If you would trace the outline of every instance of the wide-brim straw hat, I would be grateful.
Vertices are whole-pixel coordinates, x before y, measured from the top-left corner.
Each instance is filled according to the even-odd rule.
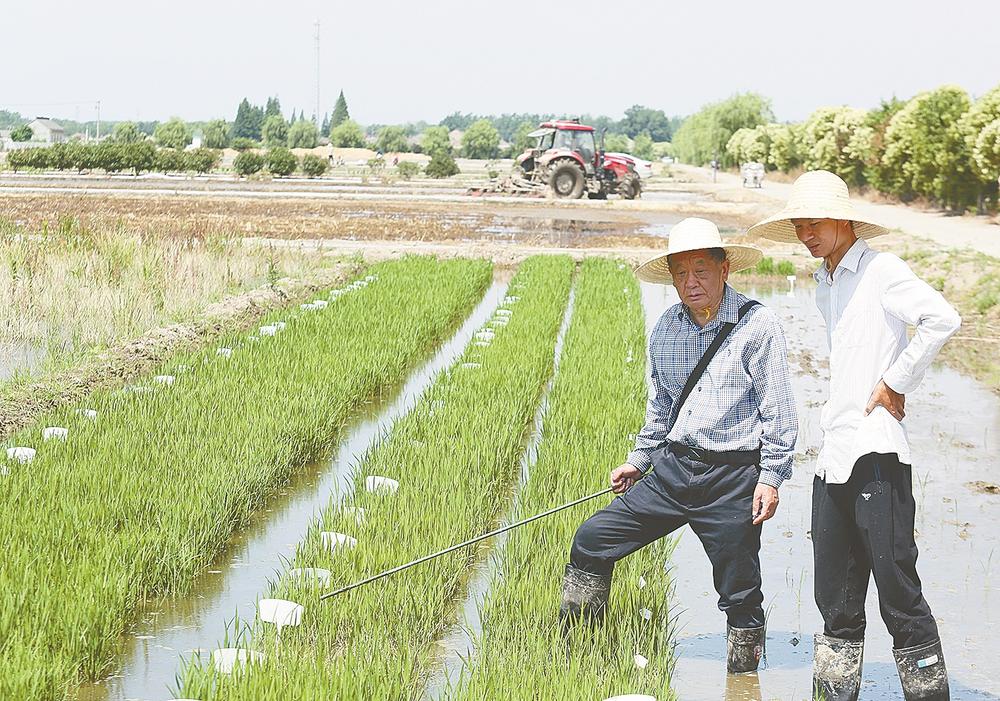
[[[855,234],[860,238],[868,239],[887,233],[887,228],[857,212],[850,200],[848,187],[844,180],[835,174],[825,170],[817,170],[804,173],[795,180],[791,194],[785,209],[749,228],[748,234],[781,242],[794,243],[798,241],[791,219],[827,219],[844,220],[853,222]]]
[[[634,271],[640,280],[652,283],[671,284],[672,278],[668,264],[669,256],[679,253],[704,249],[723,248],[730,263],[730,273],[753,267],[764,257],[761,250],[752,245],[724,244],[718,228],[712,221],[699,218],[686,218],[672,228],[669,235],[666,253],[657,255],[638,266]]]

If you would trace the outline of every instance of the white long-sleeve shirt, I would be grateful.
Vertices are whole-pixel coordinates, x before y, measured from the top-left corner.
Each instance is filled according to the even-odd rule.
[[[883,407],[878,407],[866,416],[865,411],[873,391],[880,379],[898,393],[907,394],[918,386],[926,370],[945,343],[959,329],[961,318],[940,293],[918,278],[900,258],[892,254],[872,250],[863,239],[859,239],[844,256],[831,277],[823,266],[813,274],[818,286],[816,296],[817,305],[826,322],[830,352],[830,396],[822,412],[823,443],[817,460],[816,474],[829,483],[839,484],[847,481],[857,460],[868,453],[897,454],[900,463],[911,464],[911,458],[905,427]],[[912,339],[907,339],[907,326],[916,327]]]

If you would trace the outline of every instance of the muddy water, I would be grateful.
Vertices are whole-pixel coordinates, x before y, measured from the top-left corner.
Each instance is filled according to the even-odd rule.
[[[1000,663],[996,662],[1000,612],[1000,497],[966,486],[978,480],[1000,483],[1000,400],[980,384],[940,365],[929,370],[919,390],[908,396],[906,423],[912,447],[914,492],[917,505],[918,572],[940,628],[954,700],[1000,699]],[[768,623],[767,663],[757,675],[729,677],[725,669],[725,618],[717,609],[710,568],[698,539],[685,527],[670,565],[676,585],[676,604],[680,607],[677,663],[673,684],[678,697],[686,701],[710,700],[811,699],[812,635],[823,627],[813,600],[812,546],[809,537],[812,464],[820,443],[819,413],[828,388],[828,354],[820,315],[816,309],[811,286],[807,283],[790,298],[784,290],[750,290],[746,292],[774,309],[784,321],[800,423],[800,433],[794,477],[782,487],[778,514],[764,526],[761,556]],[[878,612],[876,589],[872,581],[867,602],[868,624],[862,690],[863,699],[902,699],[889,638]],[[642,286],[648,324],[652,324],[667,305],[677,301],[672,288]]]
[[[417,369],[403,386],[395,388],[365,410],[347,430],[336,454],[326,461],[311,465],[282,490],[282,496],[257,516],[246,530],[234,536],[230,546],[202,573],[189,596],[149,603],[122,642],[123,652],[115,672],[105,680],[81,688],[75,697],[80,701],[157,701],[170,697],[181,658],[189,658],[194,651],[218,647],[227,623],[238,620],[227,628],[237,631],[252,623],[258,599],[292,556],[296,545],[305,535],[308,527],[333,496],[347,492],[351,487],[350,472],[372,444],[390,429],[394,421],[412,408],[437,373],[454,362],[506,294],[509,275],[496,278],[484,297],[452,338],[445,343],[427,363]]]
[[[0,382],[8,380],[16,374],[31,373],[42,364],[47,354],[46,350],[41,347],[17,342],[15,343],[1,342],[0,347]]]
[[[438,661],[426,685],[424,698],[429,699],[441,699],[448,689],[457,685],[463,668],[474,665],[476,653],[474,639],[482,633],[481,609],[493,583],[509,536],[505,533],[498,536],[494,542],[494,548],[489,556],[479,561],[473,569],[467,588],[467,594],[461,605],[457,619],[445,632],[435,644]],[[544,389],[525,443],[525,448],[520,459],[519,488],[526,483],[538,458],[538,449],[542,441],[544,421],[549,405],[549,399],[558,371],[562,350],[574,307],[575,293],[571,290],[566,311],[555,342],[553,372]],[[516,492],[512,506],[502,525],[512,523],[518,502]]]

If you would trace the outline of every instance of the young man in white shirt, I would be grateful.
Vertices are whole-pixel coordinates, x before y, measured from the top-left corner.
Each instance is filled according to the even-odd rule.
[[[816,299],[826,323],[830,352],[830,396],[822,412],[823,443],[817,461],[813,490],[812,525],[815,571],[815,598],[824,620],[824,633],[815,637],[813,694],[829,700],[858,699],[865,629],[865,600],[870,576],[874,574],[882,617],[893,639],[893,650],[906,701],[949,699],[948,678],[935,619],[922,593],[917,571],[910,451],[903,422],[905,395],[916,388],[937,353],[960,326],[960,317],[938,292],[918,278],[898,256],[871,250],[865,240],[886,233],[886,229],[858,215],[851,205],[846,182],[829,171],[810,171],[796,180],[788,205],[780,213],[752,227],[749,233],[784,242],[801,241],[823,264],[813,275],[818,284]],[[912,340],[907,337],[908,326],[916,327]]]

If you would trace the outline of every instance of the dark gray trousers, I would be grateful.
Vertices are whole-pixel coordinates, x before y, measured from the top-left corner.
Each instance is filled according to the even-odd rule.
[[[881,615],[897,650],[937,640],[938,628],[921,590],[921,583],[916,571],[917,549],[914,538],[915,503],[913,498],[910,466],[900,463],[897,456],[872,453],[859,459],[846,484],[828,484],[817,477],[813,486],[812,522],[815,575],[815,598],[824,622],[825,635],[852,640],[863,639],[866,625],[865,604],[869,581],[874,576],[878,594]]]
[[[727,616],[729,625],[742,629],[764,625],[759,555],[761,526],[752,526],[752,497],[760,473],[758,465],[713,465],[674,455],[665,449],[654,452],[652,469],[638,484],[582,524],[575,534],[571,552],[571,565],[593,574],[611,574],[617,561],[688,523],[702,543],[712,565],[715,588],[719,594],[719,607]]]

